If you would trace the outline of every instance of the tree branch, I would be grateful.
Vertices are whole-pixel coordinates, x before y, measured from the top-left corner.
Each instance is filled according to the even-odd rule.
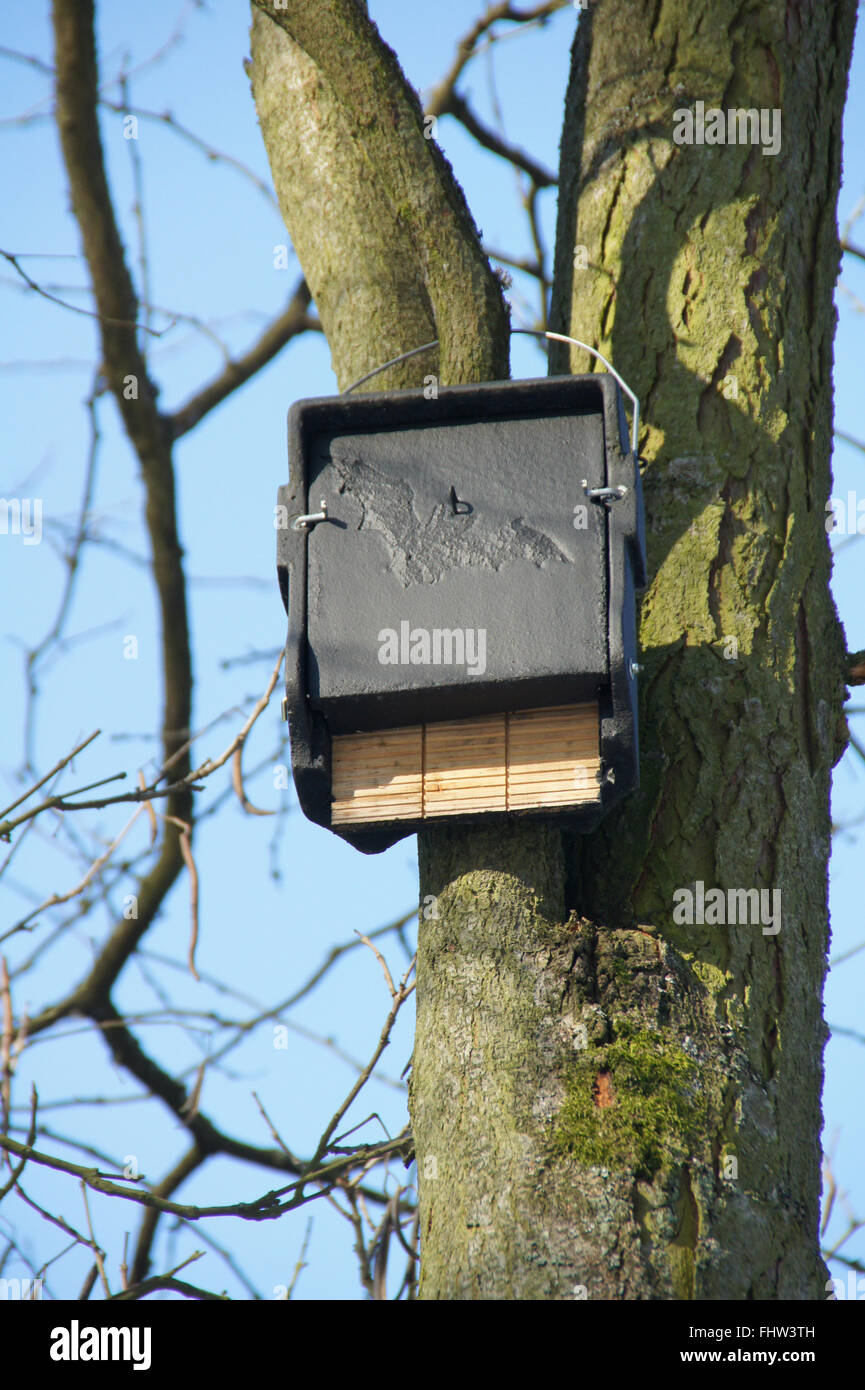
[[[508,357],[508,324],[500,285],[491,270],[463,194],[435,141],[428,138],[418,97],[406,82],[395,56],[356,0],[322,0],[313,7],[304,0],[288,0],[280,5],[254,0],[255,7],[286,32],[313,64],[335,98],[367,181],[372,177],[392,215],[407,232],[417,272],[431,305],[439,347],[442,383],[495,379],[505,374]],[[325,332],[330,327],[317,296]],[[344,191],[354,198],[356,183]],[[304,264],[297,238],[292,238]],[[331,342],[336,357],[340,344]]]
[[[477,52],[479,42],[495,24],[504,21],[521,24],[543,21],[566,4],[568,0],[549,0],[528,9],[519,9],[507,3],[497,3],[490,6],[458,43],[456,56],[447,74],[434,89],[426,106],[427,113],[434,115],[444,114],[455,89],[456,84],[464,69]]]
[[[481,122],[472,111],[464,97],[454,91],[440,114],[451,115],[460,122],[479,144],[526,173],[539,188],[551,187],[557,183],[557,176],[546,169],[517,147],[511,144]]]
[[[861,650],[854,653],[847,653],[847,663],[846,684],[855,686],[865,684],[865,650]]]
[[[201,419],[274,358],[291,339],[307,330],[321,331],[320,322],[306,312],[312,299],[305,280],[301,280],[283,313],[270,323],[255,344],[239,359],[229,362],[221,373],[168,418],[172,439],[176,440],[191,430]]]
[[[168,428],[157,407],[156,394],[137,340],[138,301],[126,263],[106,176],[97,117],[98,90],[93,0],[84,0],[73,5],[53,0],[55,47],[57,121],[74,214],[78,222],[98,312],[104,374],[120,411],[125,430],[138,456],[146,489],[146,521],[151,543],[154,574],[161,612],[164,695],[163,742],[167,758],[183,744],[190,722],[192,674],[182,553],[177,532],[174,478]],[[171,832],[164,838],[165,869],[173,868],[172,880],[182,864],[176,836]],[[169,802],[169,813],[187,821],[191,811],[191,793],[184,788]],[[182,758],[179,773],[184,776],[189,766]]]

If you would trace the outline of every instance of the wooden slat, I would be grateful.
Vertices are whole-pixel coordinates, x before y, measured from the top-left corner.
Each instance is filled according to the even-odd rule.
[[[593,704],[514,713],[509,720],[508,809],[534,809],[550,806],[577,804],[598,799],[597,773],[599,769],[599,727],[597,706]]]
[[[423,726],[334,737],[332,747],[332,793],[331,824],[374,823],[384,820],[419,819],[422,815],[422,766]]]
[[[506,810],[505,735],[505,715],[460,721],[446,721],[425,726],[424,763],[424,817],[433,817],[476,810]]]
[[[369,733],[337,736],[333,739],[332,824],[374,824],[389,820],[422,819],[484,811],[526,810],[582,804],[598,798],[599,744],[599,708],[595,703],[527,711]]]

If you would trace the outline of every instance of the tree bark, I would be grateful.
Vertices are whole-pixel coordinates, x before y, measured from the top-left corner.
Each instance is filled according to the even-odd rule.
[[[642,605],[641,789],[591,836],[566,835],[556,823],[424,831],[419,837],[421,899],[435,897],[435,913],[421,913],[411,1111],[419,1174],[423,1299],[812,1299],[826,1296],[818,1220],[830,769],[843,747],[843,641],[830,593],[825,504],[830,490],[832,336],[841,117],[855,12],[853,0],[812,7],[776,0],[743,8],[729,0],[602,0],[577,30],[563,130],[553,327],[597,344],[640,395],[651,582]],[[430,314],[443,344],[443,379],[472,381],[506,374],[501,317],[444,162],[416,138],[421,115],[354,0],[289,4],[253,25],[253,83],[282,207],[344,382],[425,337]],[[696,104],[782,112],[782,151],[764,155],[759,145],[676,145],[673,112]],[[675,893],[704,889],[781,891],[780,931],[764,925],[683,925],[674,920]],[[347,316],[344,304],[381,293],[394,338]],[[364,235],[349,268],[353,212],[364,198]],[[560,371],[592,369],[577,352],[556,362]],[[428,246],[439,233],[453,250],[447,265]],[[424,370],[409,363],[394,385],[417,382]],[[414,296],[418,317],[403,337],[404,309]]]
[[[600,6],[577,34],[564,126],[553,326],[599,346],[642,398],[650,584],[642,609],[642,791],[589,838],[513,830],[507,840],[442,832],[421,837],[421,892],[438,893],[446,908],[422,927],[413,1115],[418,1161],[439,1154],[438,1178],[421,1183],[422,1297],[670,1299],[802,1299],[826,1296],[817,1236],[820,1144],[829,772],[839,753],[844,650],[831,596],[824,508],[830,485],[832,292],[839,259],[835,223],[841,116],[855,9],[851,3],[811,12],[770,3],[757,10],[621,0]],[[782,109],[783,153],[773,157],[746,146],[674,146],[672,113],[701,99],[709,106]],[[700,880],[708,887],[781,889],[781,931],[769,936],[758,926],[676,926],[673,893]],[[570,370],[591,370],[583,354],[573,353]]]
[[[389,359],[438,337],[439,355],[406,362],[375,378],[367,389],[380,390],[419,384],[432,371],[443,384],[501,378],[508,375],[508,325],[500,284],[491,271],[459,185],[424,124],[419,100],[404,79],[395,57],[356,0],[286,0],[278,5],[255,0],[251,37],[253,90],[280,206],[327,335],[340,388]]]

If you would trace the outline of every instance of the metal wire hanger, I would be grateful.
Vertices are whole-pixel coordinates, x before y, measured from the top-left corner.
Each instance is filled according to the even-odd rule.
[[[546,330],[538,330],[511,328],[509,333],[537,337],[572,344],[590,353],[602,362],[632,402],[632,419],[631,444],[632,452],[637,456],[640,414],[639,400],[634,392],[603,354],[590,345],[569,336]],[[392,358],[363,375],[345,389],[341,394],[348,394],[374,377],[387,369],[439,345],[440,340],[436,339]]]

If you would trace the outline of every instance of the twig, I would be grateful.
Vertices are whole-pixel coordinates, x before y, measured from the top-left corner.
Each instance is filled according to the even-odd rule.
[[[253,1097],[260,1112],[268,1128],[273,1139],[283,1151],[292,1163],[299,1167],[300,1165],[298,1161],[285,1143],[267,1112],[257,1093],[253,1091]]]
[[[520,10],[508,3],[497,3],[490,6],[458,43],[456,55],[449,71],[432,92],[425,109],[430,114],[441,114],[464,69],[479,50],[479,42],[495,24],[505,21],[520,25],[542,21],[564,6],[567,0],[551,0],[526,10]]]
[[[232,785],[238,800],[242,808],[247,814],[259,816],[271,816],[277,813],[274,811],[257,807],[250,802],[246,795],[243,783],[242,760],[242,748],[237,748],[233,756],[232,765]]]
[[[0,256],[10,263],[29,289],[50,302],[71,312],[89,317],[109,326],[126,327],[144,331],[157,338],[161,337],[175,326],[176,320],[172,319],[165,327],[159,330],[152,329],[143,323],[132,320],[111,317],[70,303],[48,292],[35,282],[19,264],[16,256],[0,248]]]
[[[349,1204],[350,1212],[344,1212],[335,1199],[329,1199],[339,1212],[348,1219],[353,1228],[355,1235],[354,1247],[359,1263],[360,1282],[362,1286],[372,1299],[374,1286],[372,1272],[370,1268],[370,1257],[364,1237],[362,1216],[359,1210],[357,1193],[349,1190],[346,1194],[346,1198]]]
[[[177,826],[180,831],[180,850],[190,878],[190,901],[191,929],[188,953],[188,967],[197,982],[200,978],[195,967],[195,956],[199,934],[199,878],[191,847],[191,825],[173,816],[164,816],[165,820]]]
[[[73,748],[71,752],[59,760],[55,766],[16,800],[5,808],[0,814],[3,818],[20,805],[50,780],[74,759],[76,755],[89,745],[94,739],[100,735],[101,731],[97,729]]]
[[[81,1188],[91,1245],[106,1298],[111,1298],[111,1292],[104,1266],[104,1254],[97,1242],[94,1233],[87,1195],[87,1184],[82,1180]]]
[[[141,119],[161,124],[172,130],[175,134],[201,151],[211,163],[222,163],[234,169],[253,184],[256,189],[266,197],[271,206],[278,211],[278,203],[271,187],[240,160],[212,146],[203,138],[177,120],[171,111],[159,112],[128,104],[119,104],[102,98],[99,104],[107,109],[123,115],[131,114]]]
[[[498,135],[488,127],[475,115],[465,98],[454,91],[440,114],[454,116],[481,146],[526,173],[539,188],[556,186],[557,176],[542,166],[529,155]]]
[[[96,859],[78,885],[62,894],[54,893],[35,908],[15,925],[15,929],[19,930],[42,912],[54,906],[67,902],[82,893],[102,867],[106,864],[116,849],[142,813],[144,807],[142,806],[135,811],[119,834],[100,857]]]
[[[301,1272],[306,1266],[306,1257],[313,1225],[313,1220],[310,1216],[307,1223],[299,1256],[290,1282],[286,1292],[286,1301],[290,1301],[298,1281]]]
[[[26,1156],[22,1157],[21,1162],[13,1168],[7,1152],[7,1161],[11,1170],[11,1176],[7,1184],[0,1189],[0,1203],[10,1191],[17,1186],[28,1161]],[[36,1087],[32,1084],[31,1091],[31,1099],[30,1122],[28,1130],[27,1145],[33,1145],[36,1135],[36,1120],[38,1101]]]
[[[330,1141],[346,1112],[368,1080],[390,1038],[390,1034],[400,1009],[416,987],[408,984],[408,979],[414,968],[416,960],[415,955],[400,983],[399,989],[393,993],[393,1003],[383,1026],[378,1042],[371,1059],[332,1118],[320,1139],[314,1156],[309,1165],[309,1169],[316,1169],[323,1157],[327,1152]],[[307,1170],[304,1170],[302,1181],[307,1180]]]
[[[150,845],[152,849],[155,845],[158,838],[158,823],[156,813],[151,801],[147,800],[144,804],[147,813],[150,826]],[[142,791],[146,791],[146,786],[143,771],[139,770],[138,776],[139,786]]]
[[[151,295],[149,267],[144,209],[144,195],[142,163],[137,140],[128,140],[127,144],[132,171],[132,178],[134,193],[133,212],[138,234],[138,257],[140,281],[139,303],[144,307],[145,314],[144,329],[148,333],[151,318],[150,299]],[[124,67],[119,76],[121,99],[126,112],[130,112],[129,93],[129,79],[124,60]]]
[[[153,1276],[134,1284],[112,1296],[111,1301],[133,1301],[145,1297],[150,1293],[162,1290],[178,1292],[188,1297],[204,1301],[230,1301],[228,1293],[218,1293],[195,1286],[168,1276]]]
[[[370,938],[364,935],[359,932],[355,932],[361,942],[370,948],[382,968],[385,980],[392,998],[396,997],[397,991],[393,984],[393,980],[388,967],[382,955]]]
[[[169,417],[169,426],[173,440],[178,439],[191,430],[207,414],[275,357],[292,338],[306,331],[321,331],[321,325],[307,313],[311,298],[305,280],[300,280],[285,310],[267,326],[253,346],[238,359],[229,361],[224,370]]]
[[[202,790],[196,784],[226,764],[238,748],[242,747],[254,724],[266,707],[277,681],[283,655],[282,651],[264,694],[257,703],[243,727],[220,756],[214,759],[208,759],[180,779],[161,789],[158,784],[172,764],[185,755],[192,742],[188,740],[167,759],[155,781],[148,786],[112,797],[73,802],[66,800],[76,792],[51,797],[17,818],[0,822],[0,838],[7,838],[12,830],[50,809],[63,812],[87,809],[104,809],[112,805],[134,803],[145,804],[152,799],[172,797],[185,790]],[[113,780],[126,774],[116,774]]]
[[[0,1147],[29,1161],[81,1179],[90,1189],[106,1195],[119,1197],[162,1213],[175,1215],[190,1220],[221,1216],[235,1216],[243,1220],[260,1221],[277,1219],[288,1211],[324,1195],[322,1191],[308,1195],[295,1189],[313,1182],[328,1188],[359,1162],[376,1162],[406,1148],[405,1136],[373,1146],[356,1154],[339,1158],[279,1190],[269,1192],[253,1202],[200,1207],[190,1204],[182,1204],[158,1197],[154,1193],[132,1189],[112,1182],[95,1169],[87,1169],[36,1150],[29,1144],[21,1144],[6,1136],[0,1136]],[[288,1202],[280,1202],[279,1198],[289,1193],[296,1193]]]
[[[0,958],[0,1128],[3,1134],[7,1134],[11,1110],[12,1045],[14,1033],[14,1024],[10,983],[7,962],[5,956]],[[7,1158],[10,1168],[12,1161]]]

